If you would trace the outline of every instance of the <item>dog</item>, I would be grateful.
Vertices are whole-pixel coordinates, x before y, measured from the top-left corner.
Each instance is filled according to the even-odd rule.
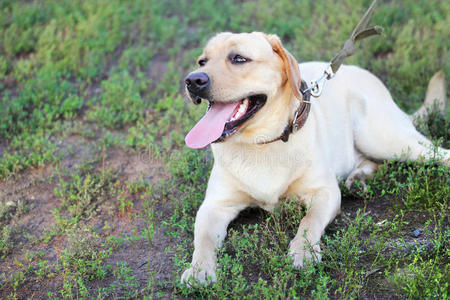
[[[442,111],[445,105],[445,82],[443,73],[439,72],[431,79],[424,104],[414,115],[407,115],[394,102],[386,87],[376,76],[357,66],[343,65],[332,80],[328,81],[320,97],[311,99],[310,110],[303,127],[289,135],[287,140],[280,138],[293,120],[299,106],[307,102],[299,92],[302,80],[308,82],[321,76],[328,64],[321,62],[310,62],[298,64],[294,57],[284,48],[278,36],[257,32],[237,34],[227,32],[218,34],[208,42],[198,61],[199,68],[185,78],[187,96],[196,104],[206,99],[210,104],[206,114],[189,133],[185,140],[189,148],[201,148],[211,145],[214,161],[204,200],[196,215],[194,237],[194,250],[191,265],[181,276],[181,282],[189,284],[191,278],[200,283],[216,282],[216,260],[215,249],[219,247],[226,235],[228,225],[245,207],[258,206],[270,211],[274,209],[281,197],[296,197],[307,210],[294,239],[290,242],[289,253],[295,267],[301,268],[306,261],[317,261],[321,260],[319,241],[326,227],[340,212],[341,197],[339,181],[346,178],[345,185],[349,188],[355,179],[363,180],[375,172],[380,161],[396,158],[405,161],[416,160],[423,156],[430,160],[432,143],[415,129],[414,120],[427,117],[427,109],[437,105]],[[449,165],[449,150],[438,148],[444,164]]]

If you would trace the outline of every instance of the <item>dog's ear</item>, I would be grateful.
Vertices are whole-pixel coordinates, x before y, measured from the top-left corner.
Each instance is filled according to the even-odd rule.
[[[283,47],[279,38],[277,35],[269,35],[264,35],[272,47],[273,51],[279,55],[283,61],[284,69],[289,84],[295,97],[302,101],[302,96],[300,92],[301,80],[300,72],[298,64],[295,58]]]

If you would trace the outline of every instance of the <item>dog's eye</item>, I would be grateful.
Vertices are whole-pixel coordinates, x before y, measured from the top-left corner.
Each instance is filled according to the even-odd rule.
[[[240,64],[245,63],[251,61],[251,60],[240,55],[236,54],[234,55],[230,55],[230,59],[233,64]]]
[[[206,64],[207,60],[208,59],[201,59],[198,61],[198,65],[200,66],[204,66]]]

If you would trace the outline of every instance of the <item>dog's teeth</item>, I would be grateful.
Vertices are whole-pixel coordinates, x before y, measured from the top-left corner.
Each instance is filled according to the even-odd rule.
[[[245,112],[248,106],[248,102],[249,102],[248,98],[247,98],[243,100],[235,114],[229,121],[233,121],[239,119]]]
[[[238,111],[240,112],[244,112],[246,110],[248,103],[248,99],[246,99],[243,101],[244,102],[240,104]]]

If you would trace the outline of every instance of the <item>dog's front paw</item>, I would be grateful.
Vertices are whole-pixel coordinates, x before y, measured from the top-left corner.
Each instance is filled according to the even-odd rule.
[[[299,241],[292,240],[290,244],[290,249],[289,254],[293,260],[293,266],[296,268],[302,268],[306,262],[317,262],[321,261],[320,247],[318,244],[312,245],[305,240],[303,239]]]
[[[216,276],[215,269],[212,267],[205,267],[191,266],[191,267],[184,271],[184,272],[181,277],[181,283],[190,286],[192,286],[199,283],[202,284],[209,284],[213,282],[216,282]]]

